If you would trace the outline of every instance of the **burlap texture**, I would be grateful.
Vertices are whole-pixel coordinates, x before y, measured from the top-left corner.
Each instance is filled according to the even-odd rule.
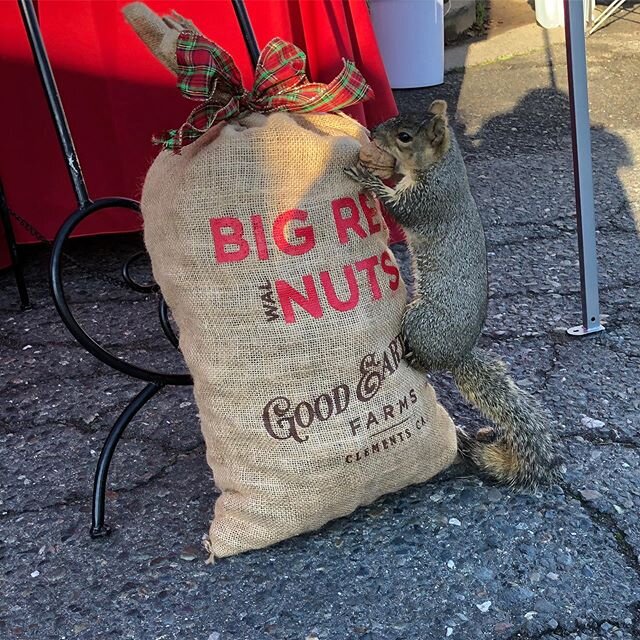
[[[180,346],[192,374],[209,464],[221,493],[217,501],[208,544],[212,559],[260,548],[320,526],[386,494],[429,479],[452,462],[456,454],[455,428],[422,374],[407,366],[398,337],[407,294],[387,245],[388,233],[378,209],[370,209],[354,184],[342,171],[356,160],[367,135],[357,122],[339,115],[293,116],[280,112],[269,116],[253,115],[242,122],[217,126],[177,155],[163,150],[152,166],[144,184],[142,206],[146,242],[156,278],[180,329]],[[351,216],[360,226],[335,222]],[[227,236],[236,231],[235,244]]]

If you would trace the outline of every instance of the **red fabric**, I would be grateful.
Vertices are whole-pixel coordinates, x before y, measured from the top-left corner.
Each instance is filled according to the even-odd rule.
[[[42,31],[91,197],[95,198],[118,195],[139,198],[143,178],[158,149],[150,143],[153,135],[183,123],[192,107],[175,87],[175,78],[149,52],[122,17],[121,9],[126,0],[41,0],[37,3]],[[30,51],[16,2],[0,2],[0,86],[4,87],[0,110],[3,126],[3,142],[0,157],[0,173],[9,205],[51,239],[76,203]],[[365,0],[245,0],[260,48],[275,36],[294,42],[308,54],[310,79],[328,83],[342,70],[342,57],[352,59],[374,89],[376,99],[346,110],[369,128],[397,113],[373,32]],[[246,81],[252,78],[251,63],[230,0],[148,0],[148,6],[162,15],[175,8],[233,56]],[[136,215],[107,210],[91,217],[77,229],[80,234],[114,233],[139,229]],[[14,226],[19,243],[34,241],[21,227]],[[0,239],[0,267],[9,265],[4,240]]]

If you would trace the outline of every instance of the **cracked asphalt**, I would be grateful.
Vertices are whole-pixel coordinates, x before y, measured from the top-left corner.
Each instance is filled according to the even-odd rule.
[[[602,308],[607,332],[580,340],[568,337],[564,330],[580,320],[579,280],[564,52],[558,47],[448,75],[444,87],[396,94],[402,110],[422,110],[434,97],[447,97],[488,234],[492,302],[482,344],[506,359],[516,380],[546,404],[562,444],[566,470],[560,484],[538,495],[518,494],[483,480],[467,467],[455,466],[431,482],[384,498],[318,531],[269,548],[205,565],[200,540],[208,525],[215,497],[190,389],[167,388],[150,402],[128,429],[114,459],[107,498],[107,519],[115,531],[110,538],[92,541],[88,535],[92,478],[99,450],[114,419],[143,384],[109,370],[77,345],[61,324],[47,294],[45,249],[27,250],[27,277],[34,308],[20,313],[11,273],[0,273],[0,390],[4,410],[0,419],[0,637],[12,639],[258,640],[605,639],[640,639],[640,242],[640,76],[637,63],[640,47],[637,24],[622,19],[589,39],[593,150]],[[162,370],[183,371],[182,360],[162,336],[156,319],[156,299],[111,286],[95,273],[117,277],[120,264],[141,245],[137,236],[74,241],[68,251],[87,268],[71,266],[64,272],[77,317],[101,343],[136,362]],[[447,376],[434,380],[441,398],[459,423],[475,427],[481,420],[460,400]]]

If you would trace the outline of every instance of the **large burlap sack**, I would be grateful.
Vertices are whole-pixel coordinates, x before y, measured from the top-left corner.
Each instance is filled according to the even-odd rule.
[[[456,454],[455,428],[422,374],[405,364],[400,328],[406,301],[406,291],[387,243],[387,232],[377,206],[358,193],[358,186],[343,174],[343,168],[355,162],[367,134],[355,121],[340,115],[294,116],[280,112],[268,116],[253,114],[243,121],[214,127],[177,155],[163,150],[147,174],[142,197],[145,237],[155,276],[179,326],[180,346],[193,377],[209,464],[221,493],[217,501],[208,544],[212,559],[263,547],[320,526],[386,494],[429,479],[452,462]]]

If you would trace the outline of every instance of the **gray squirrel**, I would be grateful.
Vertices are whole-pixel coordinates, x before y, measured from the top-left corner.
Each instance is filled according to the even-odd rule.
[[[361,162],[344,170],[356,182],[379,198],[392,216],[404,228],[413,262],[415,291],[403,317],[403,333],[410,352],[410,361],[427,371],[450,371],[461,394],[495,425],[495,429],[481,428],[474,438],[458,429],[460,449],[484,472],[513,487],[532,488],[553,482],[557,473],[555,448],[543,414],[532,396],[517,387],[507,373],[504,364],[476,346],[486,319],[488,291],[487,262],[484,231],[479,213],[469,186],[465,164],[455,137],[448,124],[446,101],[438,100],[432,103],[424,117],[400,116],[383,123],[372,134],[377,153],[361,153]],[[385,185],[380,178],[384,171],[372,172],[387,163],[401,178],[394,188]],[[373,155],[378,155],[378,164],[362,164]]]

